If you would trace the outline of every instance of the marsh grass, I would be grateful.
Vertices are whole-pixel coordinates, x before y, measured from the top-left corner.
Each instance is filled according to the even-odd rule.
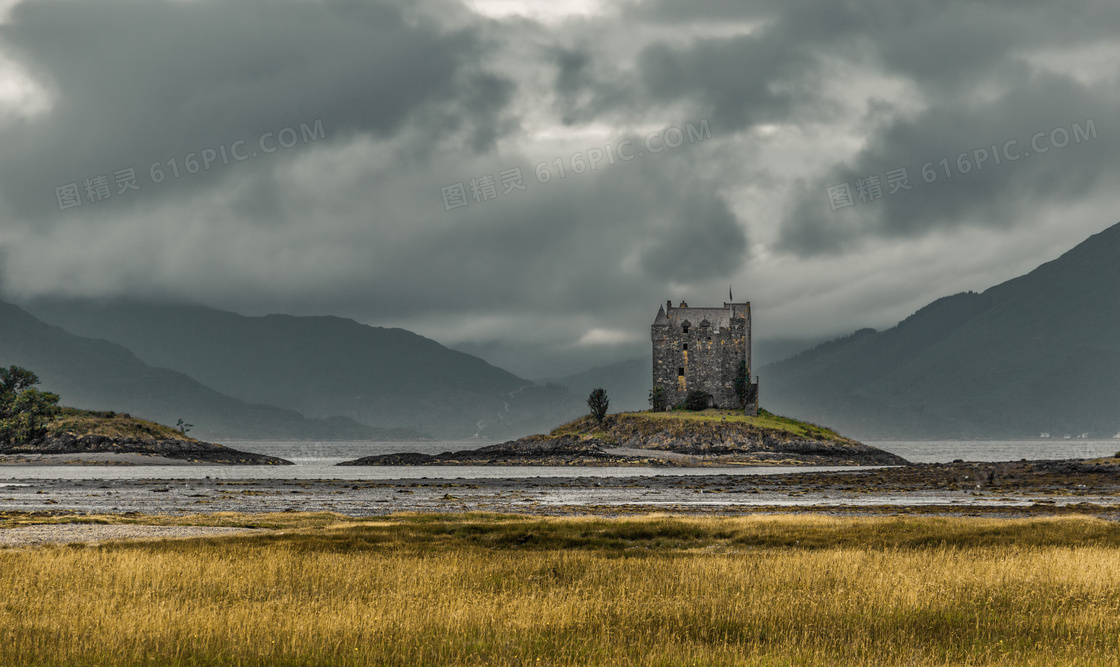
[[[1005,520],[942,518],[719,517],[549,518],[472,514],[453,516],[409,515],[363,520],[321,515],[224,516],[223,521],[261,522],[281,529],[261,536],[25,549],[0,551],[0,664],[472,665],[949,664],[1116,664],[1120,653],[1120,525],[1088,518]]]

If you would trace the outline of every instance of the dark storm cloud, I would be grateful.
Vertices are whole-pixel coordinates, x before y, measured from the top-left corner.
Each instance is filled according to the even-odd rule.
[[[651,101],[663,104],[686,100],[700,108],[709,109],[713,121],[720,126],[734,130],[777,121],[789,122],[794,112],[819,99],[807,75],[817,70],[812,58],[807,52],[792,49],[769,33],[758,36],[745,36],[694,43],[682,50],[658,43],[645,49],[638,60],[645,91]]]
[[[472,150],[485,150],[497,138],[501,114],[512,93],[512,84],[479,66],[487,47],[472,28],[447,31],[422,20],[409,20],[393,5],[355,2],[136,2],[117,0],[78,3],[49,1],[18,4],[8,24],[0,27],[0,48],[9,53],[49,90],[54,102],[52,112],[4,129],[0,182],[9,205],[22,217],[37,218],[52,213],[54,186],[131,166],[144,176],[151,164],[243,139],[252,147],[261,134],[322,120],[328,142],[343,141],[360,132],[389,137],[411,124],[423,127],[422,135],[431,145],[462,132]],[[231,175],[228,167],[160,188],[162,197],[190,195],[189,190]],[[250,161],[235,165],[238,169],[271,168],[272,163]]]
[[[1090,0],[1059,5],[1047,2],[905,2],[869,0],[840,3],[808,2],[659,2],[631,4],[628,17],[659,24],[749,24],[750,35],[726,39],[696,40],[685,49],[654,43],[642,55],[647,99],[707,105],[724,121],[745,129],[762,122],[804,123],[809,117],[827,122],[841,120],[811,86],[839,75],[858,83],[861,73],[871,78],[895,77],[911,86],[922,110],[916,114],[869,99],[863,125],[867,146],[854,156],[803,177],[782,224],[777,248],[801,255],[850,252],[863,240],[878,237],[913,237],[955,226],[1008,227],[1032,222],[1029,212],[1045,201],[1047,205],[1074,204],[1117,175],[1117,142],[1110,133],[1120,109],[1113,91],[1120,78],[1116,69],[1109,85],[1086,85],[1067,72],[1038,71],[1058,51],[1101,46],[1116,48],[1120,27],[1120,4]],[[934,161],[1017,139],[1021,148],[1035,133],[1078,122],[1083,126],[1091,118],[1104,135],[1087,145],[1052,151],[1035,159],[996,165],[991,157],[983,169],[928,185],[921,180],[921,166]],[[885,171],[906,166],[915,190],[833,213],[825,194],[826,187],[875,174],[886,182]]]
[[[255,312],[332,313],[376,323],[429,324],[446,338],[575,340],[590,328],[645,333],[651,306],[671,297],[711,303],[749,279],[756,302],[782,302],[795,326],[832,331],[863,326],[863,313],[889,311],[879,295],[837,293],[827,312],[797,294],[833,293],[885,259],[864,249],[885,238],[899,254],[929,252],[937,237],[1038,224],[1042,210],[1088,202],[1105,209],[1116,178],[1116,56],[1120,51],[1120,6],[1113,2],[814,1],[640,2],[540,21],[524,17],[489,18],[449,0],[413,3],[329,1],[43,2],[18,5],[0,32],[0,50],[50,91],[52,110],[0,125],[0,237],[6,288],[21,294],[47,292],[108,296],[137,293]],[[150,164],[321,119],[325,140],[59,213],[53,187],[132,165],[143,177]],[[711,121],[712,139],[627,163],[539,183],[533,167],[599,145],[702,117]],[[923,183],[921,165],[1017,138],[1022,151],[1033,134],[1094,119],[1099,138],[1038,156]],[[445,212],[439,188],[520,165],[529,189]],[[832,212],[825,188],[876,174],[906,166],[914,189]],[[928,274],[898,275],[889,299],[917,301],[928,287]],[[1096,57],[1097,70],[1082,72],[1080,62]]]
[[[749,255],[746,231],[720,193],[700,176],[699,165],[711,158],[712,136],[659,154],[540,184],[532,168],[541,158],[570,160],[575,146],[532,157],[518,144],[499,155],[494,143],[518,139],[516,68],[546,68],[558,58],[557,82],[578,108],[581,86],[613,70],[590,55],[551,42],[540,26],[489,22],[476,16],[438,25],[389,5],[346,3],[182,3],[139,5],[112,0],[88,5],[53,3],[17,7],[0,40],[54,96],[54,109],[7,133],[16,143],[4,151],[6,202],[21,215],[12,225],[54,215],[42,237],[23,236],[24,251],[5,277],[9,291],[103,296],[124,293],[159,299],[200,301],[241,311],[338,313],[378,322],[424,317],[436,311],[445,318],[582,316],[594,319],[624,303],[660,302],[669,284],[689,289],[738,271]],[[144,176],[149,163],[244,138],[321,119],[328,138],[316,144],[128,194],[134,206],[113,208],[116,199],[58,213],[52,187],[131,164]],[[441,209],[440,186],[520,164],[529,191],[449,212]],[[539,61],[509,59],[520,41],[532,42]],[[26,280],[32,266],[58,266],[41,281]],[[595,141],[618,143],[618,131]],[[632,136],[638,153],[644,135]]]
[[[722,199],[708,192],[682,195],[678,201],[668,202],[657,211],[663,223],[652,229],[654,241],[642,254],[642,265],[650,278],[680,283],[698,282],[733,274],[741,265],[746,252],[746,238],[741,225]]]
[[[990,102],[967,105],[935,105],[914,117],[897,117],[873,133],[869,146],[843,165],[808,185],[797,200],[797,207],[782,228],[781,247],[802,255],[844,252],[867,236],[908,237],[961,226],[1011,228],[1028,221],[1042,201],[1046,206],[1075,205],[1104,184],[1120,178],[1120,164],[1116,161],[1120,140],[1114,120],[1120,113],[1120,105],[1110,91],[1094,90],[1063,77],[1048,75],[1024,76],[1020,83]],[[827,196],[827,187],[848,182],[856,205],[833,211]],[[857,180],[876,175],[883,185],[882,199],[859,203]],[[889,194],[886,172],[905,167],[912,189]],[[1045,152],[1032,150],[1032,140]]]
[[[588,68],[591,58],[589,54],[570,49],[563,48],[557,50],[554,55],[557,69],[555,87],[558,94],[558,101],[562,110],[562,122],[569,125],[577,120],[577,113],[581,103],[580,98],[581,94],[593,81],[589,75]]]
[[[648,303],[660,301],[667,282],[692,290],[735,271],[748,259],[746,231],[719,195],[692,172],[700,151],[690,155],[683,146],[677,152],[601,167],[599,173],[570,174],[543,184],[532,181],[530,164],[521,164],[523,172],[530,177],[526,191],[419,219],[393,221],[391,226],[402,229],[415,224],[418,233],[403,236],[383,252],[377,251],[374,234],[358,246],[372,249],[371,261],[359,271],[360,278],[344,281],[328,294],[315,294],[315,302],[351,311],[356,303],[372,300],[378,310],[402,317],[421,317],[433,311],[466,316],[478,312],[548,316],[564,313],[592,315],[635,303],[648,311]]]
[[[710,36],[693,39],[682,45],[676,38],[671,43],[657,38],[640,49],[632,66],[622,67],[597,45],[559,48],[550,54],[556,71],[554,87],[559,108],[565,123],[594,121],[597,117],[641,117],[644,113],[683,103],[730,131],[749,129],[754,125],[778,121],[789,122],[794,113],[810,111],[817,114],[831,110],[819,95],[819,68],[814,52],[803,45],[786,43],[781,32],[765,28],[755,34],[720,37]],[[607,31],[608,38],[617,38],[618,31]]]
[[[612,123],[628,125],[641,116],[641,103],[644,99],[640,84],[629,70],[628,64],[618,62],[599,50],[605,41],[609,45],[613,31],[608,30],[597,39],[577,38],[574,45],[551,45],[554,36],[544,36],[547,47],[542,49],[542,63],[552,69],[551,84],[554,90],[556,111],[561,122],[566,125],[575,125],[610,118]]]
[[[739,126],[749,126],[749,119],[759,114],[789,122],[793,113],[818,110],[825,102],[813,92],[837,72],[900,75],[917,85],[923,94],[952,97],[939,102],[956,103],[981,89],[1004,86],[1003,77],[1019,74],[1019,57],[1050,47],[1081,47],[1097,40],[1114,44],[1120,27],[1120,5],[1104,0],[1057,4],[1041,0],[993,2],[862,0],[840,3],[780,0],[746,3],[715,1],[688,3],[664,0],[631,4],[626,18],[660,24],[712,26],[741,23],[750,34],[729,38],[697,38],[685,49],[656,42],[645,48],[641,69],[649,97],[661,100],[688,100],[740,120]]]

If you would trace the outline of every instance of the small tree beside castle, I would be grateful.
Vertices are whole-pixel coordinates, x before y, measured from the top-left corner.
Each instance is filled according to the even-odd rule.
[[[592,391],[587,400],[591,415],[599,425],[601,425],[607,413],[609,405],[609,399],[606,392],[603,388],[597,388]]]

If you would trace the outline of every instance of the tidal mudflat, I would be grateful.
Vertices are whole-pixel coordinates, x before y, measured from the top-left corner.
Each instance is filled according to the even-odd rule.
[[[257,479],[236,477],[244,468],[230,469],[226,478],[13,478],[0,485],[0,511],[59,511],[86,513],[192,514],[202,512],[333,512],[354,517],[409,512],[491,512],[551,515],[610,514],[641,512],[699,512],[732,513],[775,511],[857,512],[990,513],[1009,516],[1078,512],[1112,516],[1120,511],[1120,466],[1115,458],[1090,461],[1030,461],[1007,463],[918,464],[896,467],[835,469],[774,474],[658,474],[597,476],[592,468],[579,474],[512,478],[494,477],[458,478],[452,469],[422,469],[430,477],[399,479]]]

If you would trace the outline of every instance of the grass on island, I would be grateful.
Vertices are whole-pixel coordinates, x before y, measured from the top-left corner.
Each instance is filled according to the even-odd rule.
[[[954,518],[713,517],[549,518],[474,514],[396,516],[365,520],[295,514],[238,517],[238,521],[286,527],[271,535],[0,550],[0,664],[75,665],[525,665],[765,665],[1116,664],[1120,658],[1120,524],[1088,518],[1001,520]]]
[[[739,410],[711,409],[692,411],[680,409],[675,410],[655,412],[651,411],[627,412],[608,415],[607,419],[620,423],[626,421],[649,421],[651,427],[657,427],[659,422],[675,422],[683,426],[692,423],[729,423],[785,432],[797,437],[831,441],[847,441],[848,439],[829,428],[773,414],[761,408],[757,416],[748,415]],[[550,435],[596,435],[603,434],[591,416],[585,416],[554,429]]]
[[[61,407],[54,419],[47,424],[47,432],[51,435],[59,435],[69,433],[79,437],[87,435],[98,435],[118,439],[156,440],[175,439],[193,441],[194,439],[173,428],[149,421],[132,417],[126,413],[122,413],[84,410],[70,407]]]

